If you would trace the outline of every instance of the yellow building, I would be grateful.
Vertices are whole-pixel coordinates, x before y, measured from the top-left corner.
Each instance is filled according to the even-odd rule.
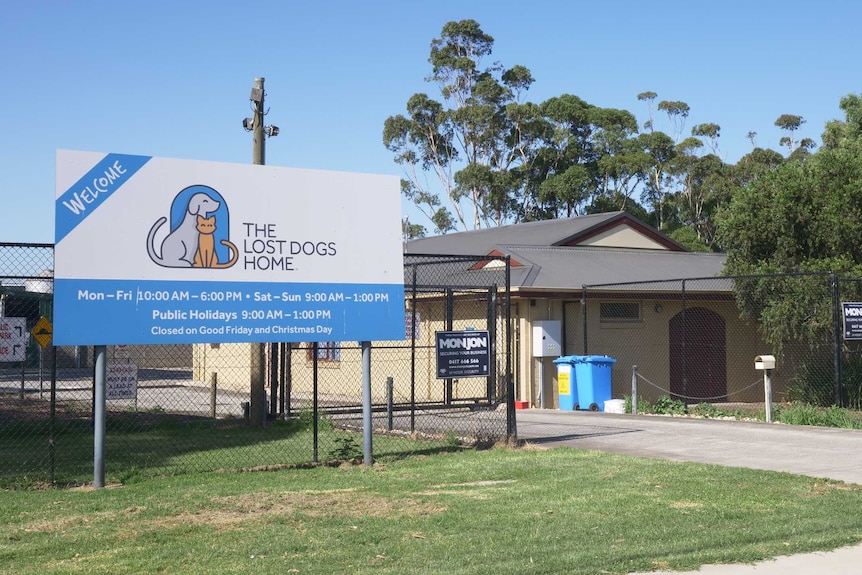
[[[633,366],[637,366],[639,395],[650,400],[669,393],[692,402],[763,402],[761,375],[753,370],[754,355],[771,353],[759,338],[755,325],[740,319],[730,279],[721,277],[725,254],[694,253],[623,211],[527,223],[412,240],[405,245],[405,316],[408,321],[415,311],[414,340],[372,343],[372,393],[376,403],[389,399],[388,378],[392,378],[392,399],[396,404],[414,401],[426,403],[473,402],[493,405],[505,399],[507,369],[511,369],[515,400],[534,407],[557,408],[559,403],[555,357],[563,355],[605,355],[617,360],[612,370],[612,397],[620,398],[631,393]],[[293,397],[311,396],[317,363],[317,392],[331,404],[356,404],[361,392],[361,356],[357,342],[334,343],[320,342],[316,361],[308,344],[292,344],[279,362]],[[434,334],[441,330],[489,330],[493,348],[490,376],[474,378],[438,378]],[[250,345],[195,346],[195,379],[206,380],[210,372],[218,372],[220,387],[248,390]],[[560,342],[554,353],[537,357],[538,325],[554,326],[558,321]],[[781,399],[785,383],[779,368],[774,385],[776,398]],[[507,277],[511,289],[508,311],[504,302]]]

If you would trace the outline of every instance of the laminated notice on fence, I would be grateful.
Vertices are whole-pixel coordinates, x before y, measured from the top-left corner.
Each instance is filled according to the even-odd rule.
[[[468,330],[464,331],[436,331],[437,379],[453,378],[484,377],[489,376],[490,356],[489,331]]]
[[[862,340],[862,302],[843,302],[842,307],[843,325],[844,329],[843,331],[845,340]]]
[[[106,389],[106,400],[136,399],[137,395],[137,380],[138,370],[136,364],[110,364],[107,366]]]

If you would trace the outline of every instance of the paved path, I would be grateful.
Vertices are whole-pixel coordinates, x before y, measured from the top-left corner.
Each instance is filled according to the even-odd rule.
[[[518,437],[537,445],[562,446],[681,461],[697,462],[784,472],[862,484],[862,431],[789,425],[648,416],[638,416],[585,412],[564,412],[548,410],[520,410],[516,414]],[[674,572],[674,575],[846,575],[862,573],[862,544],[833,551],[786,556],[752,565],[707,565],[698,571]]]
[[[517,410],[516,415],[518,437],[535,444],[571,447],[666,459],[779,471],[862,484],[862,430],[852,430],[749,422],[609,414],[596,412],[564,412],[552,410]]]

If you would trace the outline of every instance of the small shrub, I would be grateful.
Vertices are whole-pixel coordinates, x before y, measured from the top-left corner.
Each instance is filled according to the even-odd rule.
[[[683,415],[687,413],[686,407],[683,401],[679,399],[674,399],[667,395],[661,395],[652,407],[652,412],[656,414],[677,415]]]
[[[855,427],[854,420],[851,416],[850,412],[846,409],[835,406],[830,406],[822,411],[820,414],[820,425],[828,427],[846,428],[851,429]]]
[[[638,414],[651,413],[653,408],[650,403],[646,399],[642,397],[638,397],[637,402]],[[632,397],[633,396],[627,395],[624,398],[624,412],[630,414],[632,413],[633,404]]]
[[[335,445],[329,453],[329,460],[347,461],[362,457],[363,455],[362,449],[356,440],[354,434],[347,432],[337,432],[334,441]]]
[[[841,378],[843,398],[843,405],[856,410],[862,409],[862,357],[856,355],[852,355],[842,360],[841,371]]]
[[[459,446],[461,442],[458,436],[454,430],[447,430],[444,435],[444,440],[445,446],[450,448]]]
[[[717,407],[712,404],[704,402],[701,402],[692,408],[692,412],[700,417],[709,418],[717,418],[727,416],[728,412]]]

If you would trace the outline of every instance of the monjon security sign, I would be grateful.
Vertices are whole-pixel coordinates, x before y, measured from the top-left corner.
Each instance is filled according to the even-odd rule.
[[[862,340],[862,303],[858,302],[842,302],[844,335],[844,340]]]
[[[464,331],[436,331],[437,379],[449,378],[484,377],[489,375],[490,358],[489,331],[468,330]]]
[[[77,345],[291,341],[362,341],[403,339],[405,335],[399,177],[170,159],[132,155],[61,151],[57,152],[54,313],[54,344]]]

